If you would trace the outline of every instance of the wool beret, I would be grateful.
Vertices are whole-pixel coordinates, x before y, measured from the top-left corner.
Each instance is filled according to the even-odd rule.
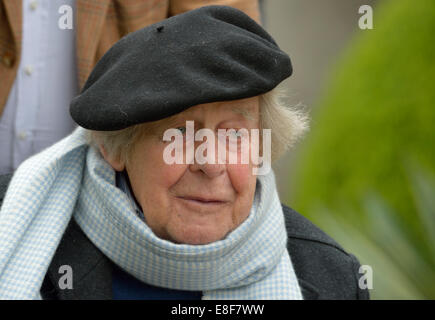
[[[256,96],[270,91],[293,72],[289,56],[281,50],[271,36],[258,24],[243,12],[229,6],[205,6],[164,20],[129,34],[118,41],[97,63],[86,82],[80,94],[73,99],[70,105],[70,115],[81,126],[88,129],[104,131],[119,130],[140,123],[159,120],[181,112],[195,105],[219,101],[235,100]]]

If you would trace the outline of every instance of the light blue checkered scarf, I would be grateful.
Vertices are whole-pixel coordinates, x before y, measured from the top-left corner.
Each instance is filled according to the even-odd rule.
[[[24,162],[17,170],[10,184],[0,212],[0,299],[41,299],[39,291],[49,265],[69,221],[73,215],[84,232],[103,253],[123,269],[137,278],[149,284],[174,289],[203,291],[203,299],[302,299],[301,293],[286,246],[286,233],[281,205],[277,194],[273,172],[265,176],[259,176],[254,204],[248,218],[224,239],[207,245],[193,245],[177,244],[158,238],[136,214],[127,195],[116,186],[115,173],[108,163],[103,160],[96,149],[88,147],[84,129],[78,128],[72,134],[48,149]]]

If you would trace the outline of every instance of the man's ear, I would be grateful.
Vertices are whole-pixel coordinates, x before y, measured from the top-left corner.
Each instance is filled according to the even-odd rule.
[[[116,158],[109,154],[104,147],[103,144],[99,144],[99,149],[104,159],[111,165],[114,170],[119,171],[123,171],[125,168],[125,163],[118,157]]]

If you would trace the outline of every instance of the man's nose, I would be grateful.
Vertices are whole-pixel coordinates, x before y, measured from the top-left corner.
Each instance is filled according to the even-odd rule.
[[[195,143],[193,163],[189,165],[190,172],[196,172],[201,171],[205,173],[208,177],[213,178],[218,176],[224,173],[226,169],[226,165],[225,165],[224,161],[219,161],[218,146],[218,142],[216,138],[215,142],[215,146],[214,150],[210,146],[201,152],[199,153],[202,155],[202,159],[198,159],[197,147],[204,142]],[[208,153],[211,152],[211,154]]]
[[[211,164],[207,163],[203,164],[200,164],[195,161],[194,164],[189,165],[189,170],[192,172],[196,172],[201,171],[206,174],[209,178],[214,178],[219,176],[225,172],[226,168],[225,164]]]

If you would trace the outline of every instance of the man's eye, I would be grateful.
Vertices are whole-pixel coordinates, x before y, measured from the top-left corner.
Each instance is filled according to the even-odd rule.
[[[230,134],[233,136],[237,138],[242,138],[243,136],[243,134],[241,130],[232,130],[231,129]]]
[[[182,127],[179,127],[175,128],[181,132],[181,134],[185,134],[186,132],[186,127],[180,126]]]

